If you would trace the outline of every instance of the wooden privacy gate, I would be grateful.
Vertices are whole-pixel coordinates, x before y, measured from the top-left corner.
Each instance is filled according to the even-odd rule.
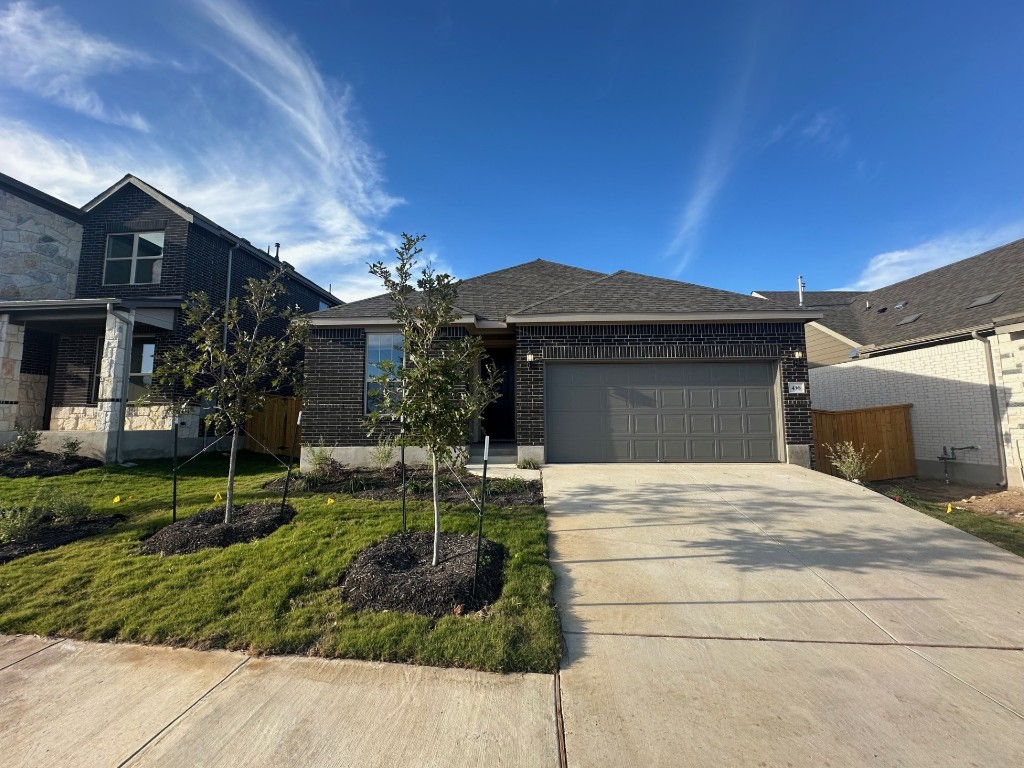
[[[911,403],[844,411],[811,410],[817,470],[828,474],[838,475],[828,458],[825,446],[850,441],[856,449],[866,444],[868,456],[881,453],[867,472],[865,480],[881,480],[916,475],[916,462],[914,454],[910,414]]]
[[[302,399],[295,397],[267,396],[265,409],[261,412],[253,414],[247,420],[245,430],[252,439],[246,441],[246,448],[255,452],[288,455],[294,443],[296,446],[296,458],[300,449],[301,441],[301,428],[295,423],[302,406]],[[297,441],[296,430],[299,432]]]

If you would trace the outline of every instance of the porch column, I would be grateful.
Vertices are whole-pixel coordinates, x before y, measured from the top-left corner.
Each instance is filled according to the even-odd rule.
[[[134,322],[134,309],[120,312],[107,311],[103,349],[98,372],[99,380],[96,414],[96,431],[106,433],[106,461],[116,461],[118,433],[121,428],[125,406],[123,399],[132,340],[132,329]]]
[[[9,314],[0,314],[0,434],[14,431],[16,427],[20,381],[20,373],[24,342],[24,326],[11,323]]]

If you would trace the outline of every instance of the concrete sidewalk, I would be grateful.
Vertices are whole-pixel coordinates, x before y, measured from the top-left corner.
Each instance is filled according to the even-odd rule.
[[[498,675],[464,670],[290,657],[250,658],[244,654],[0,636],[0,764],[22,766],[309,766],[552,766],[558,763],[552,676],[545,675]]]
[[[546,467],[545,484],[556,587],[568,647],[559,681],[568,761],[571,766],[787,765],[998,766],[1024,763],[1024,560],[856,485],[786,465],[578,465]]]

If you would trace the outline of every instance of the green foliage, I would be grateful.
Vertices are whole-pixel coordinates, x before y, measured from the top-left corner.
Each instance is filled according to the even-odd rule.
[[[914,508],[919,508],[923,501],[911,491],[901,486],[895,485],[888,488],[885,494],[894,500]]]
[[[62,461],[68,461],[77,456],[81,447],[82,441],[74,438],[68,437],[61,442],[59,454]]]
[[[268,394],[289,387],[298,387],[302,378],[301,351],[310,326],[297,307],[281,307],[287,269],[281,269],[265,281],[248,278],[243,295],[233,297],[224,305],[214,305],[205,292],[190,293],[182,308],[183,325],[189,329],[188,341],[161,353],[154,371],[154,393],[174,393],[182,389],[198,402],[209,403],[213,408],[206,420],[219,430],[232,432],[224,522],[230,522],[234,506],[234,481],[240,432],[250,414],[263,408]]]
[[[38,447],[40,442],[41,436],[40,432],[30,427],[18,427],[15,436],[8,444],[3,447],[2,452],[8,455],[12,455],[35,451]]]
[[[49,488],[44,488],[37,491],[29,503],[24,505],[0,505],[0,543],[25,542],[37,536],[48,527],[57,527],[71,525],[89,517],[91,511],[88,505],[76,496]]]
[[[376,446],[371,451],[371,463],[374,468],[380,471],[384,470],[391,466],[394,462],[395,451],[394,450],[394,440],[386,436],[382,436],[378,441]]]
[[[318,446],[310,449],[310,458],[311,468],[313,472],[320,472],[324,466],[333,461],[331,451],[325,444],[324,438],[320,437]]]
[[[517,468],[527,470],[540,470],[540,465],[538,461],[532,458],[523,458],[516,464]]]
[[[826,444],[825,449],[831,464],[845,479],[855,482],[860,482],[866,475],[871,466],[881,454],[880,450],[869,458],[867,445],[862,445],[860,449],[855,448],[851,441],[845,441],[835,444]]]
[[[488,480],[488,493],[495,495],[513,495],[521,493],[526,493],[530,491],[530,481],[517,477],[499,477]]]
[[[5,505],[0,505],[0,544],[25,542],[35,537],[44,527],[44,516],[41,509],[32,505],[24,506]]]
[[[378,389],[381,404],[367,418],[370,435],[384,426],[391,427],[397,421],[402,424],[404,444],[422,446],[430,453],[434,478],[438,477],[440,465],[453,449],[466,443],[471,427],[487,406],[499,397],[497,371],[491,363],[481,377],[480,364],[484,352],[482,340],[474,335],[450,336],[446,333],[460,317],[457,308],[458,282],[448,275],[436,273],[428,264],[413,285],[413,277],[424,236],[413,236],[403,233],[403,243],[395,251],[398,258],[394,274],[383,262],[373,263],[369,272],[381,280],[394,306],[389,315],[398,325],[403,336],[403,365],[397,366],[389,359],[379,363],[381,374],[371,379]],[[440,504],[435,493],[435,542],[434,565],[438,563],[440,528]]]

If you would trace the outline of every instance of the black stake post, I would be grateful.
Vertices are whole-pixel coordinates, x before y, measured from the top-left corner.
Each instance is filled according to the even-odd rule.
[[[293,437],[289,458],[289,463],[282,498],[280,513],[283,517],[290,482],[290,478],[294,463],[294,456],[301,426],[302,411],[300,410],[297,417],[296,424],[296,428]]]
[[[482,535],[484,515],[484,509],[487,497],[487,472],[489,448],[489,436],[485,436],[480,506],[478,512],[478,533],[476,551],[476,559],[472,595],[475,599],[477,590],[477,585],[480,563]]]
[[[173,458],[172,481],[172,523],[176,522],[177,498],[178,460],[179,414],[173,414]]]
[[[402,487],[401,505],[402,509],[402,529],[403,533],[407,533],[407,509],[406,505],[407,493],[407,489],[406,484],[407,480],[406,473],[405,450],[405,442],[403,434],[400,450],[401,475]]]

